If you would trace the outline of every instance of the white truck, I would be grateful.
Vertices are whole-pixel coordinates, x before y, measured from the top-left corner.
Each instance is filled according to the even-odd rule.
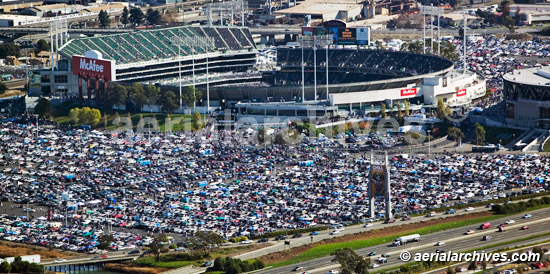
[[[409,235],[400,237],[395,240],[394,239],[393,246],[398,246],[406,244],[410,242],[416,242],[420,241],[420,235],[418,234],[412,234],[414,235]]]

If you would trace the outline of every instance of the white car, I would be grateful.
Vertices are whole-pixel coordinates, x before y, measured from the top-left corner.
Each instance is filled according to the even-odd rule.
[[[516,222],[513,220],[510,220],[506,221],[506,224],[513,224]]]
[[[341,232],[339,230],[335,230],[331,232],[330,231],[330,235],[333,235],[338,234]]]
[[[474,211],[474,208],[473,207],[469,207],[464,210],[466,211]]]
[[[62,259],[57,259],[53,262],[56,263],[62,263],[67,262],[67,260],[65,259],[60,258]]]
[[[533,216],[530,214],[525,214],[523,217],[525,219],[530,218]]]
[[[240,242],[242,244],[251,244],[252,242],[252,240],[245,240]]]
[[[370,227],[374,224],[370,223],[366,223],[368,224],[364,224],[363,227],[364,228]]]
[[[381,266],[375,263],[373,263],[373,265],[372,263],[370,267],[373,268],[377,268]]]
[[[445,242],[441,241],[438,241],[436,244],[436,246],[441,246],[445,245]]]
[[[327,272],[327,274],[337,274],[340,272],[336,270],[329,270],[331,271]]]
[[[468,232],[467,230],[465,234],[468,235],[473,234],[476,232],[473,230],[468,230]]]

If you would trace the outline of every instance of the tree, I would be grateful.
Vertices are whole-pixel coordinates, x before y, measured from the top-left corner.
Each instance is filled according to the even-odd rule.
[[[381,112],[380,110],[382,118],[384,118],[385,120],[386,116],[386,106],[383,102],[381,105]]]
[[[190,237],[191,249],[196,250],[202,249],[204,251],[204,255],[207,256],[213,247],[219,247],[224,241],[223,237],[216,233],[211,231],[206,232],[204,231],[200,231],[195,233],[194,237]]]
[[[138,26],[143,22],[145,16],[142,10],[138,7],[134,7],[130,10],[129,14],[130,13],[129,21],[135,25],[139,25]]]
[[[162,16],[158,10],[154,10],[151,8],[150,7],[147,11],[147,21],[150,23],[148,24],[157,25],[161,23]]]
[[[195,111],[192,116],[192,127],[194,130],[198,130],[202,128],[202,124],[201,117],[200,113],[197,111]]]
[[[110,234],[104,234],[99,237],[99,244],[98,248],[101,249],[106,250],[110,248],[112,242],[114,242],[114,239],[112,235]]]
[[[398,118],[397,118],[399,123],[402,125],[404,120],[403,117],[403,115],[401,107],[401,103],[399,101],[397,104],[398,109],[398,113],[397,114]]]
[[[50,101],[46,98],[40,98],[34,110],[35,114],[36,114],[43,118],[47,118],[51,116],[51,110]]]
[[[437,118],[441,120],[445,120],[445,117],[449,115],[450,113],[450,109],[447,107],[446,106],[442,98],[439,98],[438,100],[436,114]]]
[[[540,254],[540,258],[544,258],[545,253],[540,246],[535,246],[534,248],[533,246],[532,252],[536,254],[538,254],[536,253]]]
[[[99,110],[98,109],[94,109],[87,107],[85,107],[81,109],[76,108],[76,112],[71,115],[75,115],[78,114],[77,119],[80,123],[84,124],[88,124],[94,126],[98,124],[101,118],[101,114]],[[69,113],[70,117],[72,109]]]
[[[485,132],[486,134],[484,127],[478,123],[477,122],[474,126],[475,133],[476,137],[476,144],[478,145],[482,145],[485,141]]]
[[[163,247],[167,244],[168,240],[166,235],[164,234],[160,234],[155,236],[154,235],[153,241],[150,245],[149,247],[151,251],[155,256],[156,261],[159,262],[160,260],[160,254],[162,251]]]
[[[106,103],[106,107],[119,106],[126,104],[126,103],[128,96],[128,91],[126,86],[119,84],[115,83],[109,85]]]
[[[46,40],[42,39],[40,39],[37,43],[35,52],[46,51],[50,51],[50,45]]]
[[[147,98],[147,105],[150,106],[151,111],[152,113],[152,106],[156,104],[157,104],[160,94],[160,88],[156,86],[152,85],[147,85],[144,90],[146,98]]]
[[[3,94],[8,90],[7,86],[4,82],[0,82],[0,94]]]
[[[275,140],[279,145],[283,145],[287,144],[291,145],[295,145],[300,143],[302,139],[301,135],[297,130],[293,129],[285,129],[280,132],[280,133],[276,135]]]
[[[110,23],[110,19],[108,13],[106,11],[102,10],[100,10],[99,15],[99,24],[101,28],[105,28],[109,27]]]
[[[133,85],[128,88],[129,97],[136,107],[141,111],[144,105],[148,102],[148,98],[147,98],[142,85],[138,83],[134,83]]]
[[[123,12],[121,18],[121,22],[124,26],[125,28],[126,26],[129,22],[129,11],[127,7],[124,7]]]
[[[455,127],[450,127],[447,133],[450,138],[454,141],[456,141],[464,139],[464,134],[459,128]]]
[[[446,273],[449,274],[455,274],[455,272],[450,265],[447,269]]]
[[[80,109],[78,108],[74,108],[69,111],[69,118],[72,123],[75,124],[79,123],[80,119],[79,120],[80,113]]]
[[[178,107],[177,97],[174,92],[170,91],[165,91],[161,97],[160,96],[159,104],[164,112],[171,113],[173,113]]]
[[[190,86],[188,86],[182,95],[182,100],[184,105],[189,109],[190,107],[195,105],[199,98],[202,98],[202,92],[199,90]]]
[[[333,261],[337,261],[341,265],[342,273],[347,273],[368,274],[368,267],[370,263],[370,259],[366,259],[361,256],[357,255],[354,251],[348,248],[340,249],[335,251],[332,255],[335,257]]]
[[[6,261],[5,261],[0,264],[0,273],[10,273],[11,271],[11,265]]]
[[[21,55],[19,46],[18,46],[13,43],[8,43],[0,45],[0,59],[4,59],[8,56],[11,56],[20,57]]]

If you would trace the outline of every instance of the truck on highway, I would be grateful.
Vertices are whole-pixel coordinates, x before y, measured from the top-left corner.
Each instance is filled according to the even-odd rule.
[[[491,223],[484,223],[480,225],[479,229],[487,229],[491,227]]]
[[[393,246],[398,246],[406,244],[410,242],[416,242],[420,241],[420,235],[418,234],[412,234],[414,235],[403,236],[398,238],[393,242]]]

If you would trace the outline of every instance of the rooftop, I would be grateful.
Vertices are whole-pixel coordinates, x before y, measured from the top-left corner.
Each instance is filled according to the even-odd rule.
[[[550,85],[550,67],[546,66],[541,68],[540,67],[528,68],[529,69],[514,70],[504,75],[503,79],[514,82],[519,83],[534,85],[538,85],[545,86]]]
[[[358,8],[362,8],[362,4],[357,4],[357,1],[341,0],[328,1],[326,0],[306,0],[296,6],[274,12],[276,14],[305,14],[320,15],[342,11],[350,10]]]

